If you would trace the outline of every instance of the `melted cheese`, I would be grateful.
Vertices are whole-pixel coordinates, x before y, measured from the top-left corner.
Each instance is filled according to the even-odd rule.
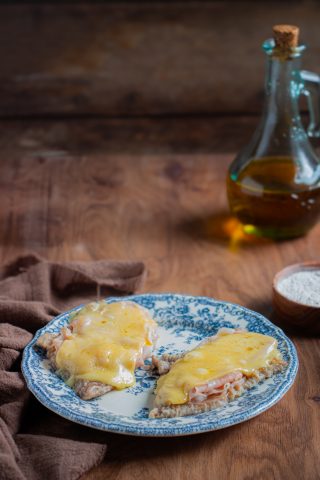
[[[67,383],[72,386],[76,380],[98,381],[112,386],[116,389],[122,389],[134,384],[135,380],[134,372],[137,361],[141,360],[145,347],[151,347],[154,340],[156,325],[146,310],[134,303],[122,301],[108,304],[103,302],[89,304],[78,312],[72,320],[71,324],[72,334],[65,339],[57,352],[56,363],[59,370],[69,376]]]
[[[223,333],[219,334],[212,340],[200,345],[186,354],[173,365],[168,373],[162,376],[158,381],[156,392],[156,403],[158,406],[167,405],[174,405],[187,403],[189,399],[189,393],[192,388],[202,385],[231,373],[240,372],[248,377],[252,375],[255,370],[269,365],[271,360],[281,358],[281,354],[277,348],[277,341],[272,337],[256,333],[246,332],[241,332],[237,333]]]

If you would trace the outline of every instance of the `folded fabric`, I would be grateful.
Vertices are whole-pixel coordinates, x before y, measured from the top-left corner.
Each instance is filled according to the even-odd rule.
[[[101,462],[106,452],[106,434],[75,424],[56,415],[41,405],[28,390],[20,370],[21,351],[32,338],[34,332],[43,326],[54,316],[74,306],[113,294],[118,295],[135,292],[142,284],[145,272],[143,262],[100,261],[92,262],[72,262],[60,263],[47,261],[33,254],[18,258],[0,270],[0,479],[12,480],[41,479],[51,480],[61,479],[66,480],[78,478],[94,466]]]

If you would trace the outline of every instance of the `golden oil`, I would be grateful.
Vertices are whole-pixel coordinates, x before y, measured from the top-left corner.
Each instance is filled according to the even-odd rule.
[[[302,183],[297,183],[297,163],[290,157],[267,157],[256,159],[252,159],[236,174],[229,173],[227,180],[227,189],[229,202],[232,213],[240,220],[244,227],[245,232],[277,239],[294,237],[304,235],[317,221],[320,210],[320,183],[312,186]]]

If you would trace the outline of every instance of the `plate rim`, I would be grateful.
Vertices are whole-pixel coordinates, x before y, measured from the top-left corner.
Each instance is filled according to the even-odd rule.
[[[42,390],[37,388],[28,364],[33,345],[43,330],[47,330],[48,326],[58,321],[65,316],[82,308],[86,303],[71,308],[54,317],[45,325],[36,331],[32,339],[24,348],[21,363],[21,370],[28,388],[41,404],[56,414],[72,422],[102,431],[134,436],[151,437],[176,437],[204,433],[230,427],[239,424],[257,416],[264,412],[280,401],[292,386],[296,378],[299,366],[299,361],[296,348],[293,342],[284,332],[281,328],[273,323],[263,315],[255,311],[236,303],[220,300],[213,297],[167,292],[155,293],[149,292],[147,293],[140,293],[132,295],[107,297],[99,300],[105,301],[109,303],[113,301],[133,301],[138,298],[152,297],[156,299],[160,299],[164,297],[170,297],[209,301],[217,305],[225,305],[238,308],[246,313],[253,315],[257,320],[261,319],[265,323],[271,326],[283,339],[287,343],[290,356],[290,364],[291,368],[288,377],[282,387],[281,391],[268,402],[258,407],[252,412],[237,420],[232,420],[232,414],[229,419],[225,419],[222,425],[209,426],[206,428],[204,424],[198,428],[198,424],[177,426],[175,425],[165,428],[165,433],[155,430],[153,426],[147,427],[142,427],[138,431],[136,425],[126,425],[121,427],[121,424],[115,424],[114,421],[101,421],[82,413],[74,413],[68,409],[63,408],[58,403],[55,409],[52,402]],[[162,419],[150,419],[151,422],[158,422]],[[209,412],[206,412],[199,415],[204,415]]]

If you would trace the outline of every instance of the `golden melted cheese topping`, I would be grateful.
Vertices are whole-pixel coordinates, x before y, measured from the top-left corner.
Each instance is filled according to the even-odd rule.
[[[104,302],[91,303],[79,311],[72,320],[71,325],[72,333],[63,342],[57,353],[56,363],[59,370],[69,375],[68,383],[71,387],[76,380],[98,381],[112,386],[116,389],[122,389],[133,385],[135,381],[134,371],[136,366],[136,362],[142,360],[145,347],[152,347],[155,337],[156,323],[145,309],[134,303],[122,301],[108,304]]]
[[[156,390],[157,397],[156,402],[157,406],[183,404],[188,402],[190,389],[202,385],[231,373],[240,372],[249,377],[257,369],[268,366],[271,360],[281,358],[281,354],[277,347],[277,342],[273,337],[251,332],[238,332],[234,333],[220,333],[212,340],[200,345],[175,362],[168,373],[159,378]]]

